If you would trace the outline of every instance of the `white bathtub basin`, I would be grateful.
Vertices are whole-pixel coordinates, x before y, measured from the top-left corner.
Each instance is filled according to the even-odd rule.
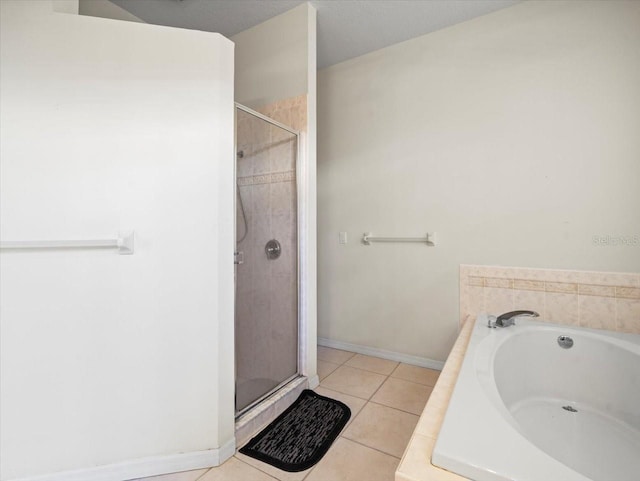
[[[519,319],[514,327],[487,329],[486,316],[480,316],[476,322],[467,351],[432,457],[433,464],[478,481],[640,481],[640,336],[587,329]],[[567,349],[559,347],[558,336],[570,336],[574,345]]]

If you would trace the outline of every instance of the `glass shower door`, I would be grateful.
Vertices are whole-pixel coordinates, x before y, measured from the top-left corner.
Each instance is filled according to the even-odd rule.
[[[236,293],[235,308],[236,396],[236,413],[240,414],[298,375],[298,255],[296,174],[297,134],[287,128],[241,106],[236,106]]]

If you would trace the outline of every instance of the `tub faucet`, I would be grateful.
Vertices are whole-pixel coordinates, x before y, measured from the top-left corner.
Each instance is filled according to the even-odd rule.
[[[490,316],[488,322],[488,327],[492,328],[501,327],[507,327],[515,324],[515,318],[520,317],[539,317],[539,313],[534,311],[526,310],[517,310],[504,313],[497,317]]]

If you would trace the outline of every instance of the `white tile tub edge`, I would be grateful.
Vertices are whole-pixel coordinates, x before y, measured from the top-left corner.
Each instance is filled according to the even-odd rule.
[[[424,409],[398,467],[395,474],[395,481],[468,481],[468,479],[435,466],[431,462],[432,451],[444,419],[449,400],[452,394],[466,351],[475,322],[475,318],[468,316],[462,327],[436,384]]]

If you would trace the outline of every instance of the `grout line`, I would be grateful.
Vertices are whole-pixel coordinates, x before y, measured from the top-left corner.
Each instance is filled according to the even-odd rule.
[[[388,377],[393,379],[402,381],[418,385],[422,386],[431,387],[431,388],[435,387],[435,383],[433,384],[428,384],[414,381],[398,377],[395,377],[391,375]],[[436,378],[436,382],[437,384],[437,380]]]
[[[198,481],[202,479],[208,473],[213,469],[215,469],[212,467],[210,468],[209,468],[200,476],[193,481]],[[235,457],[235,453],[234,455],[231,457]],[[222,466],[221,464],[220,466]],[[225,462],[226,464],[226,461]]]
[[[344,351],[347,352],[351,352],[352,355],[342,363],[344,365],[350,360],[355,357],[357,353],[350,351]]]
[[[318,356],[318,360],[322,360],[324,362],[330,362],[334,364],[343,365],[357,354],[358,353],[356,353],[352,351],[348,351],[343,349],[339,349],[326,346],[322,346],[318,344],[317,348],[318,347],[323,347],[323,348],[328,350],[339,351],[349,353],[352,355],[346,359],[342,362],[338,363],[334,361],[329,361],[321,359]]]
[[[380,406],[398,411],[403,413],[410,414],[419,418],[421,414],[418,414],[395,407],[383,404],[379,402],[371,401],[367,402],[372,403]],[[428,399],[427,397],[427,401],[428,403]],[[425,401],[425,405],[426,407],[426,403]],[[424,407],[423,405],[423,409],[424,411]]]
[[[354,397],[368,401],[380,388],[386,381],[390,377],[387,375],[381,374],[350,366],[342,365],[345,367],[352,369],[361,371],[367,373],[374,374],[379,376],[383,376],[385,378],[375,391],[369,397],[365,398],[355,395],[351,393],[341,391],[337,388],[328,388],[334,391],[349,395]],[[325,378],[326,379],[337,371],[337,369]],[[326,386],[322,386],[322,382],[318,385],[326,388]]]
[[[394,369],[389,375],[389,377],[393,377],[393,375],[399,368],[402,363],[400,362],[398,362],[398,364]]]
[[[355,399],[366,402],[358,410],[355,414],[349,405],[352,415],[347,423],[343,428],[340,433],[339,437],[342,435],[355,419],[362,410],[368,401],[364,399],[354,396],[350,394],[342,393],[333,389],[328,388],[319,385],[318,387],[322,387],[323,389],[331,392],[337,394],[341,394],[352,397]],[[332,397],[332,395],[328,393],[327,397]]]
[[[347,423],[340,433],[339,437],[342,437],[346,431],[353,423],[356,419],[361,414],[368,403],[368,401],[365,401],[365,403],[356,414],[352,416],[352,417]]]
[[[321,362],[331,364],[338,366],[343,365],[340,363],[338,363],[334,361],[329,361],[323,360],[318,358],[318,361]]]
[[[390,377],[391,376],[386,376],[386,377],[383,381],[378,387],[375,391],[367,400],[368,401],[370,401],[377,393],[387,381]],[[363,408],[364,410],[364,407]]]
[[[341,391],[337,388],[333,387],[334,388],[330,388],[320,383],[318,387],[322,387],[338,393],[348,395],[361,400],[368,401],[368,398],[364,398],[353,394]]]
[[[335,372],[340,366],[341,365],[337,365],[337,367],[325,375],[324,377],[320,378],[319,372],[318,374],[319,386],[322,382],[322,381]]]
[[[339,436],[349,441],[360,445],[364,447],[378,452],[391,457],[398,460],[399,462],[401,459],[401,457],[396,456],[392,454],[390,454],[374,447],[369,446],[358,441],[357,441],[343,436]]]
[[[267,472],[261,469],[246,462],[238,457],[234,454],[234,458],[240,462],[250,467],[251,468],[263,473],[264,474],[277,481],[281,481]],[[264,463],[267,464],[269,463]]]
[[[386,374],[375,371],[374,371],[367,369],[345,364],[345,367],[348,367],[356,369],[370,373],[381,375],[386,377],[390,377],[390,374]]]
[[[393,369],[391,373],[387,374],[386,374],[376,371],[352,365],[346,364],[345,362],[345,366],[362,370],[364,371],[373,373],[389,377],[394,372],[397,367],[397,366]],[[388,361],[391,362],[396,362],[398,365],[401,364],[397,361]],[[375,357],[373,356],[367,356],[370,357]],[[375,358],[378,359],[383,359],[381,358]],[[349,358],[352,359],[354,358]]]

